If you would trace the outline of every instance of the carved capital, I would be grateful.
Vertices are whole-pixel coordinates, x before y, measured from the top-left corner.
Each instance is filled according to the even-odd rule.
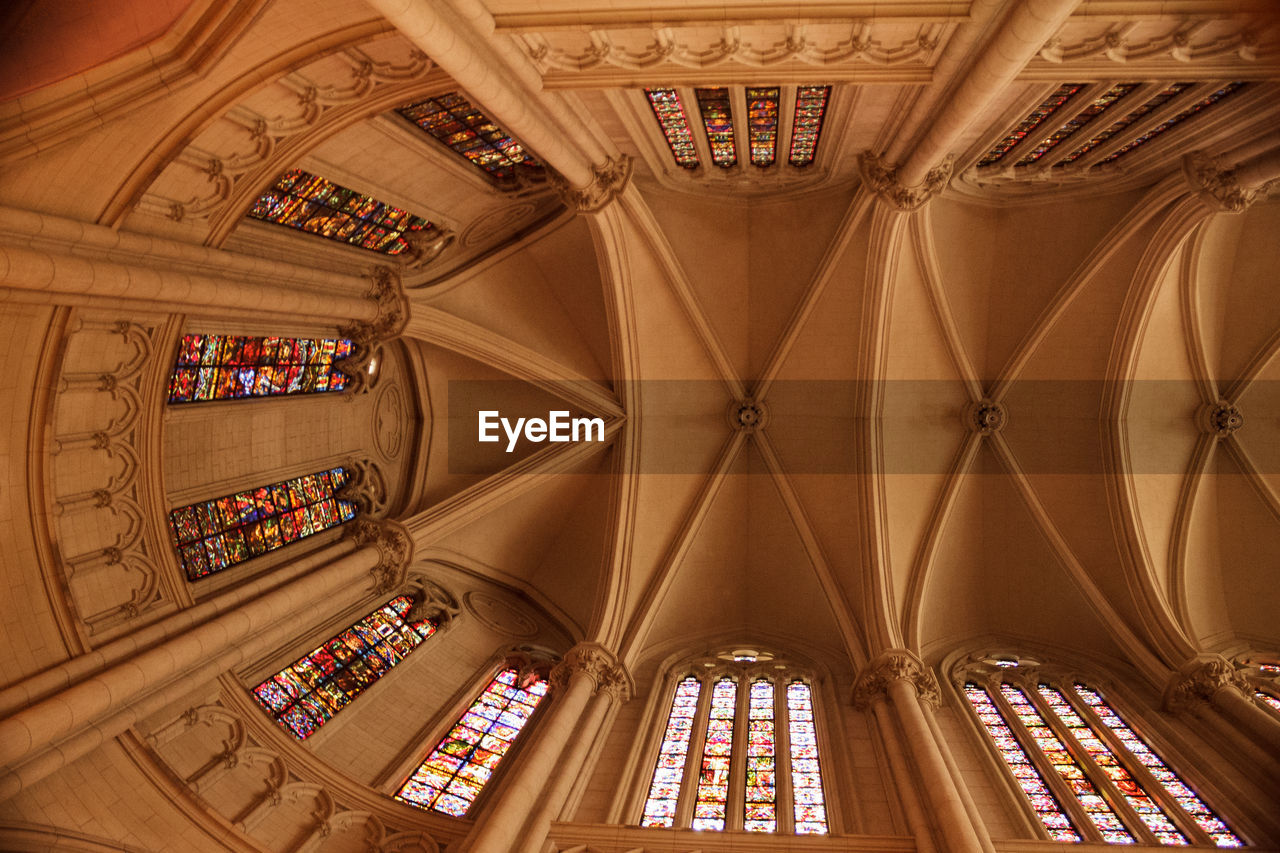
[[[398,521],[359,519],[351,523],[348,536],[358,547],[375,546],[379,553],[379,560],[370,572],[374,583],[373,592],[378,595],[385,594],[399,587],[404,583],[408,566],[412,559],[414,544],[410,531]]]
[[[1206,655],[1191,660],[1174,675],[1165,691],[1164,700],[1165,707],[1172,711],[1182,710],[1213,699],[1222,690],[1238,690],[1247,695],[1250,691],[1249,681],[1231,662],[1219,655]]]
[[[1242,212],[1254,203],[1259,197],[1265,197],[1278,182],[1273,180],[1257,187],[1249,188],[1242,186],[1236,178],[1234,169],[1229,169],[1221,159],[1210,155],[1203,151],[1194,151],[1183,157],[1183,172],[1191,188],[1198,193],[1201,199],[1215,209],[1226,212]]]
[[[408,244],[408,249],[403,256],[406,269],[417,270],[427,266],[442,254],[455,240],[455,235],[447,229],[436,227],[427,230],[406,232],[404,238]]]
[[[883,653],[861,673],[854,684],[853,695],[855,706],[861,709],[868,707],[878,698],[884,695],[892,682],[902,680],[913,684],[920,698],[936,707],[941,703],[938,683],[932,671],[912,652],[901,648]]]
[[[562,661],[551,670],[551,684],[558,690],[565,690],[575,674],[582,673],[591,678],[593,683],[593,690],[601,687],[608,677],[609,672],[618,666],[616,657],[602,646],[595,643],[579,643],[567,652]]]
[[[592,165],[592,171],[594,176],[592,182],[583,188],[573,188],[564,177],[552,172],[551,179],[552,185],[567,206],[579,212],[593,212],[603,207],[624,190],[631,176],[632,166],[631,158],[626,155],[621,155],[601,165]]]
[[[928,172],[923,183],[917,186],[905,187],[897,179],[897,165],[885,163],[874,153],[868,151],[859,156],[860,169],[864,182],[884,200],[899,210],[910,211],[917,209],[947,186],[952,174],[953,160],[950,156]]]
[[[348,379],[347,391],[359,391],[365,387],[366,369],[378,345],[400,336],[409,321],[409,302],[404,290],[399,272],[391,267],[379,265],[371,273],[372,286],[366,297],[377,304],[377,315],[371,322],[359,321],[339,327],[338,331],[341,336],[352,340],[355,345],[352,356],[334,364]]]
[[[430,620],[435,624],[438,631],[443,631],[449,628],[461,612],[461,604],[453,595],[439,585],[423,579],[410,579],[410,593],[414,599],[405,621],[413,622],[424,620]]]

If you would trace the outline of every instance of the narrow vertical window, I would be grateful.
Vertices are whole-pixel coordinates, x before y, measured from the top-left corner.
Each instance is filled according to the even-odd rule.
[[[433,229],[431,223],[404,210],[298,169],[284,173],[272,187],[262,194],[247,214],[250,218],[282,225],[324,237],[331,240],[390,255],[397,255],[408,249],[405,233]]]
[[[1112,87],[1096,98],[1083,110],[1017,161],[1014,165],[1021,167],[1029,165],[1037,161],[1053,148],[1110,108],[1113,104],[1138,87],[1139,83],[1122,83]]]
[[[1141,118],[1164,104],[1192,85],[1188,82],[1171,83],[1154,96],[1101,130],[1094,136],[1072,151],[1064,158],[1053,165],[1056,169],[1074,161],[1095,148]]]
[[[412,805],[457,817],[465,815],[508,751],[547,692],[547,683],[539,677],[522,683],[515,668],[508,668],[498,674],[398,791],[394,798]]]
[[[1080,765],[1047,725],[1039,712],[1026,696],[1021,689],[1007,683],[1001,685],[1000,691],[1048,762],[1072,791],[1105,842],[1131,844],[1136,841],[1084,772]]]
[[[358,511],[355,504],[334,495],[349,479],[345,469],[339,467],[174,509],[168,514],[171,536],[188,579],[196,580],[353,519]]]
[[[412,606],[412,598],[400,596],[377,609],[254,688],[252,692],[259,703],[288,731],[301,741],[307,738],[400,662],[436,631],[436,624],[428,619],[407,623],[405,618]]]
[[[747,831],[772,832],[777,830],[776,761],[776,745],[774,713],[775,686],[769,681],[761,679],[751,683],[749,700],[747,742],[744,826]]]
[[[788,726],[791,760],[791,774],[795,829],[796,834],[826,834],[828,830],[824,793],[821,778],[811,688],[803,682],[794,682],[787,687]]]
[[[352,341],[347,339],[317,339],[188,334],[181,339],[177,360],[170,377],[168,403],[178,403],[300,394],[344,390],[348,378],[335,367],[335,363],[349,357],[353,349]]]
[[[400,107],[397,112],[499,182],[513,181],[521,171],[541,172],[543,167],[513,138],[459,93],[453,92]]]
[[[1183,780],[1166,765],[1150,746],[1129,727],[1099,693],[1082,684],[1074,684],[1074,691],[1098,717],[1102,724],[1112,731],[1124,746],[1150,773],[1163,788],[1212,840],[1217,847],[1232,848],[1244,846],[1242,840],[1231,831],[1218,815],[1208,808]]]
[[[725,828],[737,687],[733,679],[723,678],[713,686],[701,766],[694,807],[692,829],[721,830]]]
[[[750,158],[753,165],[760,167],[766,167],[773,164],[776,160],[780,89],[776,87],[746,87],[746,94],[748,121],[748,135]]]
[[[1254,696],[1280,714],[1280,698],[1261,690],[1254,690]]]
[[[1179,112],[1178,114],[1129,142],[1118,150],[1101,160],[1101,164],[1110,163],[1127,154],[1188,119],[1202,110],[1231,95],[1245,86],[1244,82],[1237,81],[1228,84]]]
[[[676,163],[684,169],[697,169],[700,164],[695,144],[685,110],[679,95],[674,88],[646,88],[645,93],[650,105],[669,146]]]
[[[1076,741],[1110,779],[1122,796],[1162,845],[1186,846],[1189,842],[1141,785],[1116,758],[1103,741],[1091,730],[1058,690],[1042,683],[1038,691],[1052,713],[1067,727]]]
[[[1021,121],[1018,126],[977,162],[979,167],[990,165],[999,161],[1016,145],[1022,141],[1025,137],[1071,99],[1085,84],[1080,82],[1063,84]]]
[[[648,827],[672,827],[674,820],[685,769],[701,685],[696,679],[691,676],[682,680],[677,687],[665,730],[649,792],[645,804],[641,826]]]
[[[714,164],[722,168],[729,168],[735,165],[737,161],[735,133],[728,88],[697,88],[695,93]]]
[[[814,161],[822,129],[826,109],[831,90],[831,86],[800,86],[797,90],[789,155],[789,162],[792,166],[801,167],[809,165]]]
[[[1028,757],[985,690],[970,681],[964,685],[964,694],[976,712],[980,721],[993,741],[1003,761],[1009,769],[1052,840],[1078,842],[1082,840],[1057,800],[1047,786],[1043,778]]]

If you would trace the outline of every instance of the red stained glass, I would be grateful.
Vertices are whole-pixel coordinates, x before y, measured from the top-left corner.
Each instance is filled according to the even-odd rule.
[[[787,687],[788,727],[791,749],[792,790],[794,802],[795,830],[797,834],[827,834],[828,826],[826,817],[824,792],[820,778],[811,689],[806,683],[796,681]]]
[[[513,181],[519,173],[542,173],[544,167],[509,135],[458,92],[453,92],[400,107],[397,112],[499,182]]]
[[[737,684],[726,677],[715,684],[712,691],[710,711],[707,725],[700,773],[697,787],[692,828],[704,830],[723,830],[725,825],[734,724]]]
[[[677,164],[685,169],[696,169],[700,165],[696,147],[685,110],[678,93],[672,88],[645,88],[646,96]]]
[[[796,102],[793,118],[790,148],[788,161],[792,166],[801,167],[807,166],[814,161],[823,126],[827,106],[831,90],[830,86],[805,85],[797,88]]]
[[[752,164],[759,167],[766,167],[774,163],[776,158],[780,91],[778,87],[747,87],[745,92],[747,105],[748,123],[748,146]]]
[[[677,687],[660,748],[659,757],[644,808],[641,826],[672,827],[686,762],[693,722],[701,689],[700,683],[692,677],[686,677]]]
[[[1134,150],[1190,118],[1204,109],[1244,88],[1245,83],[1238,81],[1229,84],[1181,111],[1176,115],[1131,141],[1113,153],[1101,160],[1101,164],[1110,163]]]
[[[744,830],[767,832],[777,831],[775,778],[776,758],[774,712],[774,685],[767,680],[757,680],[750,685],[748,716],[748,741],[746,763]]]
[[[735,165],[737,160],[734,124],[728,90],[724,88],[697,88],[695,93],[711,152],[712,162],[718,167],[729,168]]]
[[[335,362],[349,356],[353,347],[351,340],[327,339],[259,338],[225,335],[185,335],[180,342],[177,360],[170,377],[168,403],[180,403],[343,390],[348,378],[334,367]]]
[[[1068,83],[1062,85],[1044,101],[1025,117],[1015,129],[985,155],[978,163],[979,167],[992,165],[1000,160],[1032,131],[1070,100],[1073,95],[1086,84],[1080,83]]]

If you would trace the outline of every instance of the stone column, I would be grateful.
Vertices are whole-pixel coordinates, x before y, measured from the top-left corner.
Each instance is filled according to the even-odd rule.
[[[592,746],[608,713],[615,705],[625,702],[629,696],[629,681],[620,665],[605,669],[596,692],[588,704],[572,743],[566,751],[544,793],[526,824],[520,853],[539,853],[544,845],[552,822],[558,817],[587,761]]]
[[[921,706],[921,702],[939,704],[938,685],[933,675],[912,652],[901,649],[884,652],[863,671],[854,686],[855,703],[866,708],[878,695],[887,697],[888,712],[876,712],[894,719],[900,728],[916,775],[916,786],[921,790],[938,829],[936,843],[941,850],[979,853],[984,849],[981,840],[986,830],[972,821],[959,792],[957,781],[951,775]]]
[[[524,837],[525,825],[549,779],[554,777],[559,762],[592,695],[603,681],[606,673],[615,663],[614,656],[596,643],[580,643],[567,653],[564,660],[553,669],[551,679],[554,692],[553,703],[548,717],[536,732],[536,739],[514,769],[514,774],[506,779],[497,797],[485,810],[461,848],[469,853],[511,853],[514,840]]]
[[[1164,704],[1170,711],[1190,713],[1237,744],[1247,754],[1252,754],[1261,770],[1280,781],[1280,724],[1250,698],[1252,687],[1242,673],[1229,661],[1219,655],[1203,655],[1189,661],[1174,675],[1165,691]]]
[[[267,592],[132,657],[90,675],[0,721],[0,763],[6,767],[0,777],[0,802],[26,787],[80,757],[206,681],[292,637],[374,593],[380,594],[402,582],[412,553],[412,540],[403,526],[393,522],[356,521],[351,529],[358,547],[317,570]]]

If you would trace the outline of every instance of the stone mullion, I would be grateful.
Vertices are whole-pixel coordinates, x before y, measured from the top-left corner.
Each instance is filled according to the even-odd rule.
[[[1105,725],[1089,705],[1080,699],[1073,689],[1059,686],[1059,691],[1097,737],[1106,743],[1118,760],[1142,786],[1152,800],[1158,804],[1178,829],[1186,835],[1193,845],[1216,846],[1208,834],[1188,815],[1143,763],[1138,761],[1112,730]]]
[[[1100,832],[1089,817],[1073,792],[1043,754],[1042,750],[1032,737],[1015,711],[999,690],[1000,681],[993,681],[982,685],[1023,750],[1076,828],[1087,842],[1104,843]],[[1003,766],[1004,760],[997,756]],[[1037,819],[1037,826],[1042,826]]]
[[[1038,692],[1039,682],[1033,679],[1025,684],[1019,684],[1048,727],[1065,746],[1072,745],[1075,749],[1069,750],[1088,778],[1122,821],[1138,843],[1159,846],[1159,842],[1122,793],[1118,790],[1110,776],[1077,739],[1075,734],[1046,703]]]

